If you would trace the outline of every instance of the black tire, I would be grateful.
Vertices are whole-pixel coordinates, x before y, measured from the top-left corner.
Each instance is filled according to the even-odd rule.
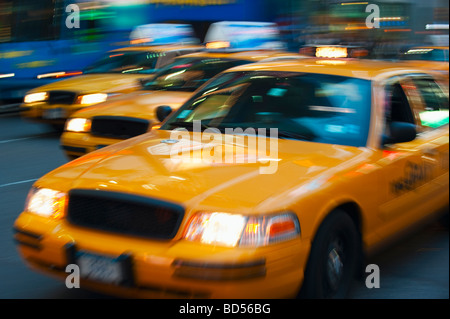
[[[312,299],[342,299],[346,297],[353,282],[356,276],[361,259],[361,237],[353,221],[348,214],[340,210],[336,210],[326,217],[319,229],[312,244],[311,251],[307,264],[304,281],[299,294],[299,298]]]

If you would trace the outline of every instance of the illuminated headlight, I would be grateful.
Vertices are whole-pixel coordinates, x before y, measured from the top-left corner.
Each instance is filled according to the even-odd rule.
[[[25,211],[38,215],[55,219],[63,218],[66,204],[66,194],[58,191],[46,188],[32,188],[28,195],[26,204]]]
[[[78,99],[78,103],[84,105],[88,105],[100,103],[106,101],[108,94],[104,93],[95,93],[93,94],[89,94],[80,96]]]
[[[80,118],[71,118],[66,121],[65,130],[65,131],[74,132],[89,132],[91,127],[91,121],[90,119]]]
[[[195,241],[206,244],[233,247],[237,246],[250,247],[256,247],[287,240],[297,237],[300,233],[300,227],[296,214],[288,213],[264,216],[247,216],[236,214],[214,212],[212,213],[199,213],[194,216],[190,222],[186,232],[184,238],[190,241]]]
[[[25,95],[24,100],[25,103],[29,103],[45,101],[48,97],[48,93],[46,92],[40,92],[36,93],[33,93]]]

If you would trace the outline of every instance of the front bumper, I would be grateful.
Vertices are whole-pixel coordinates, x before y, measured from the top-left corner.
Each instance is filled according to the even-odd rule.
[[[37,102],[35,103],[26,104],[24,103],[20,105],[21,116],[26,119],[35,122],[54,124],[64,124],[67,118],[72,114],[79,110],[84,108],[85,106],[76,105],[58,104],[50,104]]]
[[[64,151],[66,156],[69,158],[76,158],[82,156],[86,154],[118,142],[122,141],[121,139],[117,139],[93,136],[88,133],[64,132],[61,136],[60,143],[61,147]]]
[[[129,276],[120,284],[111,284],[85,279],[80,282],[80,287],[128,298],[287,298],[294,297],[298,291],[303,280],[303,271],[310,246],[299,239],[260,248],[224,248],[189,242],[182,240],[165,242],[139,239],[74,226],[65,221],[53,221],[24,212],[17,219],[14,226],[16,232],[14,236],[20,253],[28,265],[34,269],[56,277],[64,281],[69,274],[65,269],[68,264],[74,263],[76,251],[87,251],[94,254],[125,257]]]

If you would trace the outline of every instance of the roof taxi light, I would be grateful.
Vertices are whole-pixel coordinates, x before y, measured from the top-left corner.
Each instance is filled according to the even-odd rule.
[[[348,57],[347,47],[317,47],[316,50],[316,57],[325,58],[344,58]]]
[[[208,43],[206,43],[206,48],[209,49],[219,49],[228,48],[230,47],[230,43],[226,41],[212,41]]]

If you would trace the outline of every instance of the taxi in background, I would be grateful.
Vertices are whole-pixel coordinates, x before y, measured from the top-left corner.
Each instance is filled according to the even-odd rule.
[[[140,79],[148,77],[158,69],[171,62],[175,57],[197,51],[204,48],[194,36],[190,25],[178,24],[150,24],[136,27],[130,34],[130,41],[133,45],[111,51],[105,56],[83,70],[83,74],[35,88],[27,93],[21,106],[21,115],[26,119],[37,122],[48,123],[62,128],[68,116],[77,110],[103,102],[116,96],[134,91],[140,88]],[[65,74],[53,74],[54,77],[65,76]]]
[[[155,130],[93,152],[68,163],[38,179],[31,189],[24,210],[14,222],[15,238],[22,258],[30,267],[66,280],[66,265],[79,265],[82,287],[126,297],[175,298],[344,298],[356,274],[365,268],[363,258],[390,244],[401,234],[436,218],[449,203],[449,114],[448,85],[435,73],[381,61],[346,60],[330,65],[328,60],[305,59],[298,61],[252,63],[226,70],[205,85]]]
[[[364,46],[356,45],[340,45],[318,44],[303,45],[299,50],[299,54],[306,56],[311,57],[326,59],[336,59],[340,58],[342,59],[369,58],[369,51]]]
[[[416,67],[424,68],[442,73],[448,77],[449,75],[449,46],[418,46],[410,48],[400,55],[400,59],[407,64]]]
[[[270,60],[301,59],[299,55],[284,51],[275,25],[271,23],[251,22],[218,22],[211,25],[205,38],[206,42],[206,49],[201,52],[193,53],[179,57],[172,63],[164,67],[152,78],[145,82],[140,90],[101,104],[75,112],[67,120],[64,132],[61,137],[61,146],[69,159],[73,159],[100,148],[147,132],[160,122],[159,116],[166,116],[185,102],[192,94],[198,88],[214,76],[231,67],[263,60]]]

